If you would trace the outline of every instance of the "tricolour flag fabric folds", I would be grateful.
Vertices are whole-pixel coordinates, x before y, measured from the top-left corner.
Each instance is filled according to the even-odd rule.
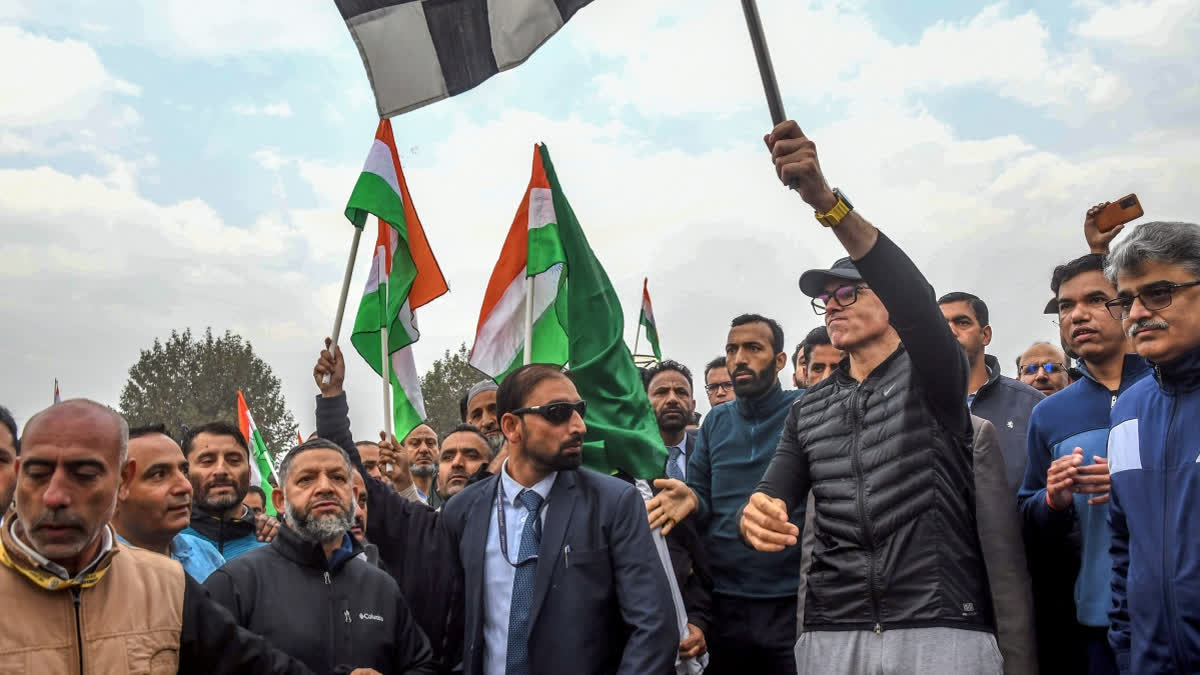
[[[581,397],[588,402],[584,465],[607,474],[622,470],[637,478],[661,477],[667,456],[637,368],[623,339],[624,320],[619,301],[603,267],[594,254],[562,190],[545,145],[535,146],[532,178],[487,287],[469,363],[498,381],[524,362],[526,284],[533,283],[533,322],[531,362],[567,365]]]
[[[251,477],[251,484],[260,487],[266,495],[264,509],[268,515],[276,516],[276,512],[272,500],[273,489],[266,477],[274,475],[274,466],[262,436],[254,421],[241,390],[237,390],[239,427],[249,446]]]
[[[430,247],[410,197],[398,158],[390,122],[382,120],[361,174],[347,204],[346,217],[357,227],[363,227],[369,214],[376,215],[379,221],[374,256],[350,340],[357,351],[378,374],[383,372],[384,358],[388,359],[389,378],[392,384],[393,426],[397,438],[403,438],[425,418],[425,411],[411,346],[419,337],[414,311],[447,291],[447,285]],[[383,349],[380,332],[386,328],[388,342],[386,355]]]
[[[472,89],[498,72],[520,65],[590,0],[334,0],[358,48],[374,93],[380,118],[390,117]]]
[[[662,357],[656,323],[648,290],[648,279],[644,279],[643,294],[639,322],[645,333],[648,342],[651,346],[653,355],[657,360],[661,361]]]

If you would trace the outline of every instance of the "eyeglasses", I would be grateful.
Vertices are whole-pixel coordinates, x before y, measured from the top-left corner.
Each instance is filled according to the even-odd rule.
[[[515,415],[534,414],[542,417],[555,426],[566,423],[572,418],[572,414],[577,412],[582,419],[586,417],[586,401],[581,400],[573,403],[567,402],[558,402],[544,405],[521,408],[511,411]]]
[[[870,290],[866,285],[847,285],[837,288],[831,293],[822,293],[811,300],[811,305],[814,312],[818,315],[822,315],[826,313],[830,300],[836,300],[839,306],[844,308],[854,304],[858,299],[860,290]]]
[[[733,391],[733,381],[725,381],[705,385],[705,390],[709,393],[713,393],[722,390]]]
[[[1028,364],[1020,367],[1021,374],[1026,375],[1033,375],[1041,370],[1048,374],[1052,374],[1065,371],[1066,369],[1064,363],[1047,363],[1043,364]]]
[[[1168,306],[1172,303],[1174,292],[1179,289],[1200,285],[1200,280],[1186,283],[1165,283],[1153,285],[1144,289],[1137,295],[1118,297],[1105,303],[1106,308],[1114,319],[1123,321],[1129,317],[1134,301],[1140,299],[1146,310],[1151,311],[1162,309]]]

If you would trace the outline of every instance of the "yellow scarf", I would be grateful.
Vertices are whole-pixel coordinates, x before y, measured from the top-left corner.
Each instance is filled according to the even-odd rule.
[[[64,580],[57,576],[39,569],[28,569],[13,561],[2,539],[0,539],[0,563],[19,572],[41,588],[53,591],[75,588],[87,589],[95,585],[101,580],[110,567],[105,565],[98,569],[78,577],[68,580]]]

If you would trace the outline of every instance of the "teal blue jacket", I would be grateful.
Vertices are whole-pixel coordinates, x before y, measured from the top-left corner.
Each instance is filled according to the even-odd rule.
[[[799,579],[801,546],[793,546],[780,553],[766,553],[753,550],[740,539],[737,516],[762,477],[775,452],[789,411],[804,390],[783,391],[777,381],[763,396],[751,400],[740,398],[717,406],[705,417],[688,463],[687,482],[698,498],[697,521],[710,557],[715,593],[734,597],[757,598],[795,598]],[[804,504],[803,499],[791,513],[791,522],[802,528],[804,520]]]

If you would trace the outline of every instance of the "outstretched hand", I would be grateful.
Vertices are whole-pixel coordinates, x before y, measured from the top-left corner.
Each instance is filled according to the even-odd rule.
[[[340,347],[332,345],[332,339],[327,337],[325,341],[325,348],[321,351],[313,371],[314,378],[323,398],[331,398],[342,395],[345,376],[345,364]],[[333,346],[333,352],[329,351]]]
[[[767,552],[777,552],[797,543],[800,532],[798,527],[790,521],[785,502],[780,499],[771,497],[761,492],[754,492],[745,507],[739,525],[739,531],[744,540],[757,550]]]
[[[646,502],[651,530],[660,527],[664,536],[670,533],[674,526],[691,514],[698,507],[698,499],[690,488],[682,481],[675,479],[658,479],[653,482],[654,487],[659,488],[660,492],[651,499]]]

